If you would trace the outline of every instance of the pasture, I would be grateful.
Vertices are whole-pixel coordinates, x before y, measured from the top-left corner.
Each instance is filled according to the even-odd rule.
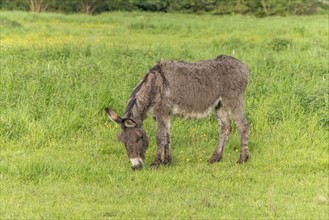
[[[56,218],[79,219],[126,219],[130,218],[169,219],[328,219],[329,194],[328,177],[328,130],[329,126],[328,105],[328,15],[256,18],[255,17],[115,12],[95,16],[54,14],[48,13],[39,14],[1,11],[0,17],[1,63],[0,88],[0,177],[1,219],[45,219]],[[221,54],[231,55],[248,64],[250,71],[245,110],[250,126],[250,148],[251,159],[244,165],[235,164],[239,154],[239,136],[234,126],[224,153],[222,161],[211,165],[206,164],[215,149],[218,134],[217,121],[212,115],[203,120],[172,118],[171,130],[173,161],[171,166],[162,166],[155,170],[150,169],[156,150],[155,136],[156,124],[150,116],[143,125],[150,139],[150,145],[146,153],[145,168],[140,171],[132,171],[124,147],[116,140],[120,128],[107,118],[104,107],[108,106],[122,115],[130,93],[150,67],[160,60],[175,60],[194,61],[213,58]]]

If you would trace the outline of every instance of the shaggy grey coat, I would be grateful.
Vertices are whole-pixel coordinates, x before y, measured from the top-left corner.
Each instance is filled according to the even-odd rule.
[[[110,109],[106,109],[111,119],[121,125],[122,131],[119,139],[125,144],[129,158],[130,158],[134,169],[143,167],[144,152],[147,146],[138,146],[138,141],[143,140],[147,140],[146,134],[142,127],[143,121],[149,113],[155,117],[158,126],[157,133],[157,144],[158,146],[155,159],[151,166],[155,167],[161,164],[166,164],[170,163],[172,159],[170,143],[170,115],[180,115],[185,117],[198,118],[206,117],[213,109],[218,120],[220,131],[219,140],[216,148],[212,156],[208,162],[213,163],[221,160],[224,148],[231,130],[230,119],[234,120],[240,133],[241,140],[240,157],[237,163],[242,163],[248,160],[249,156],[248,151],[249,127],[244,115],[244,95],[248,81],[248,69],[246,65],[233,57],[221,55],[214,59],[201,61],[192,63],[171,61],[161,61],[152,67],[133,91],[127,105],[124,118],[120,117]]]

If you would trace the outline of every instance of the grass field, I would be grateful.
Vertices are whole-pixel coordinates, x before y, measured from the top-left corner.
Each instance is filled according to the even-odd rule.
[[[0,15],[1,40],[0,111],[0,173],[1,219],[45,219],[56,218],[79,219],[125,219],[134,218],[179,219],[329,219],[329,169],[328,60],[328,16],[253,18],[255,17],[136,13],[124,13],[118,12],[94,16],[49,14],[38,14],[2,11]],[[124,147],[116,140],[120,128],[108,120],[103,108],[109,106],[122,115],[131,91],[151,66],[161,59],[192,61],[212,58],[221,54],[232,55],[248,64],[250,71],[250,80],[246,96],[246,114],[251,127],[249,147],[252,159],[242,166],[235,163],[239,156],[239,137],[234,127],[221,162],[211,165],[206,163],[215,148],[217,139],[217,123],[213,115],[204,120],[172,119],[173,165],[155,170],[148,168],[155,156],[155,122],[150,118],[143,123],[151,141],[146,156],[146,166],[143,171],[132,172]]]

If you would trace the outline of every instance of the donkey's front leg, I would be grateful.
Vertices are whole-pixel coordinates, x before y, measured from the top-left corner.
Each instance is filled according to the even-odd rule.
[[[172,159],[172,156],[170,144],[170,119],[169,115],[165,115],[167,116],[158,117],[156,118],[157,124],[157,133],[156,137],[157,141],[157,149],[155,159],[153,163],[152,162],[151,167],[155,168],[159,166],[161,164],[167,164],[171,163]],[[162,160],[162,156],[164,150],[164,160]]]

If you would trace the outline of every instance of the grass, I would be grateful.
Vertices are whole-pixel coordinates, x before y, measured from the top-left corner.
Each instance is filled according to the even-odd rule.
[[[93,16],[52,14],[48,13],[38,14],[2,11],[0,17],[1,62],[0,95],[0,173],[1,219],[37,219],[46,218],[91,219],[144,218],[165,219],[329,219],[328,138],[329,119],[328,114],[328,16],[284,17],[256,18],[252,17],[139,13],[126,13],[118,12]],[[203,120],[172,119],[172,129],[173,165],[152,170],[148,167],[154,158],[156,126],[152,119],[147,119],[144,125],[150,140],[150,146],[147,152],[145,169],[137,172],[131,171],[124,147],[117,141],[118,126],[109,122],[103,108],[109,105],[121,115],[131,91],[151,66],[161,59],[193,61],[212,58],[220,54],[233,55],[248,64],[250,69],[250,80],[246,97],[246,114],[251,126],[250,145],[251,160],[243,165],[237,165],[239,138],[234,127],[221,162],[210,166],[205,162],[210,158],[217,141],[217,123],[212,115]]]

